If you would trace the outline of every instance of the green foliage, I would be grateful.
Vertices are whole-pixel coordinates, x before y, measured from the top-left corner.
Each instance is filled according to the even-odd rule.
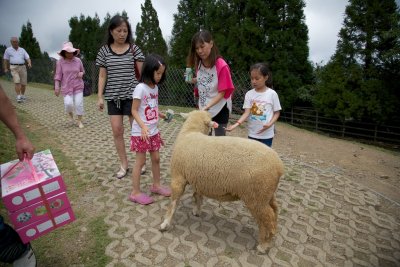
[[[100,24],[100,20],[97,13],[93,19],[89,16],[85,17],[82,13],[79,18],[75,16],[69,20],[69,25],[71,29],[69,36],[69,41],[71,41],[75,47],[79,48],[82,58],[89,60],[95,60],[98,50],[100,47],[104,38],[106,31],[102,28]]]
[[[3,59],[4,53],[7,47],[6,45],[0,44],[0,61],[3,62]],[[3,64],[0,64],[0,75],[3,75],[4,73]]]
[[[26,50],[31,58],[41,58],[42,56],[41,50],[39,44],[33,34],[32,25],[28,20],[27,24],[22,26],[22,29],[21,34],[19,40],[19,45]]]
[[[138,23],[136,27],[136,44],[140,47],[144,54],[156,53],[164,57],[164,59],[167,59],[168,54],[166,41],[163,39],[161,30],[159,26],[159,22],[158,18],[157,13],[153,7],[150,0],[145,0],[144,5],[141,5],[142,14],[141,17],[141,23]]]
[[[174,21],[170,43],[170,64],[175,67],[182,68],[186,67],[186,59],[191,43],[192,36],[201,29],[208,28],[208,26],[206,14],[212,14],[206,12],[209,10],[211,12],[212,8],[208,9],[208,8],[213,1],[207,0],[181,0],[178,5],[178,12],[173,15]]]
[[[27,24],[22,26],[21,34],[19,40],[19,46],[25,49],[29,55],[31,59],[32,64],[32,68],[28,70],[28,82],[52,83],[52,66],[50,58],[47,52],[42,53],[38,42],[34,36],[32,26],[32,25],[28,20]]]
[[[318,78],[318,91],[315,101],[315,106],[327,114],[335,115],[342,119],[349,118],[354,118],[358,120],[376,122],[381,123],[399,119],[398,110],[400,103],[399,85],[398,81],[400,77],[400,48],[399,43],[400,24],[399,13],[393,0],[384,1],[374,0],[369,1],[351,0],[346,9],[343,27],[340,31],[336,51],[330,62],[317,74]]]
[[[171,42],[171,63],[180,68],[184,64],[187,53],[183,53],[189,49],[192,35],[200,29],[204,28],[211,31],[221,54],[230,65],[231,69],[237,71],[247,71],[251,65],[257,62],[269,62],[273,74],[274,88],[278,91],[283,106],[288,107],[298,102],[297,88],[311,84],[313,80],[312,67],[308,59],[309,54],[308,43],[308,31],[303,10],[305,3],[301,0],[282,0],[278,1],[272,0],[268,1],[256,0],[221,0],[217,1],[207,0],[181,0],[178,6],[178,14],[174,14],[174,24]]]

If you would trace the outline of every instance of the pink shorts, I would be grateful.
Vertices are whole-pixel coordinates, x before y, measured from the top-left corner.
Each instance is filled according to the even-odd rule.
[[[132,151],[143,153],[148,152],[159,151],[160,149],[164,144],[163,140],[162,140],[159,132],[155,135],[150,137],[148,141],[142,140],[142,136],[131,136],[130,149]]]

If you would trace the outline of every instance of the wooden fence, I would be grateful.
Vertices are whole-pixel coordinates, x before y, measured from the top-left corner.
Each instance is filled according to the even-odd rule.
[[[369,123],[359,122],[352,120],[348,120],[343,122],[338,119],[324,117],[319,115],[318,111],[307,108],[294,107],[289,110],[282,111],[279,121],[285,122],[298,127],[314,131],[326,133],[335,136],[343,138],[354,138],[356,139],[374,143],[380,143],[391,144],[393,148],[398,149],[400,144],[400,127],[398,126],[382,125]]]

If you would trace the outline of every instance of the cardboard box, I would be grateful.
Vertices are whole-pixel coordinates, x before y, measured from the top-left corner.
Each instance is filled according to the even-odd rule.
[[[2,197],[4,205],[9,212],[14,212],[28,206],[41,201],[46,198],[65,192],[65,184],[49,149],[34,154],[31,162],[35,172],[34,173],[30,164],[28,161],[19,162],[19,159],[0,165],[1,181]]]
[[[26,160],[22,162],[16,160],[0,165],[1,188],[3,203],[9,212],[10,218],[23,242],[27,243],[57,228],[74,221],[75,217],[65,191],[65,184],[49,149],[35,154],[31,161]]]
[[[74,214],[71,208],[67,209],[54,214],[53,220],[49,218],[37,221],[27,226],[17,229],[16,230],[24,244],[27,243],[57,228],[67,224],[75,220]]]
[[[57,195],[23,208],[14,212],[10,212],[9,215],[11,221],[15,228],[21,228],[25,226],[30,225],[35,222],[41,220],[51,219],[51,216],[62,211],[67,209],[71,206],[68,198],[66,193],[62,193]]]

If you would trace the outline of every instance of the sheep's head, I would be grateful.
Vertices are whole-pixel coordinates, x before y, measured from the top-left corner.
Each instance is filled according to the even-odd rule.
[[[210,128],[217,128],[219,124],[211,120],[211,116],[209,112],[196,110],[189,113],[183,114],[180,115],[186,119],[186,120],[183,126],[182,130],[193,132],[201,132],[205,134],[209,134]]]

